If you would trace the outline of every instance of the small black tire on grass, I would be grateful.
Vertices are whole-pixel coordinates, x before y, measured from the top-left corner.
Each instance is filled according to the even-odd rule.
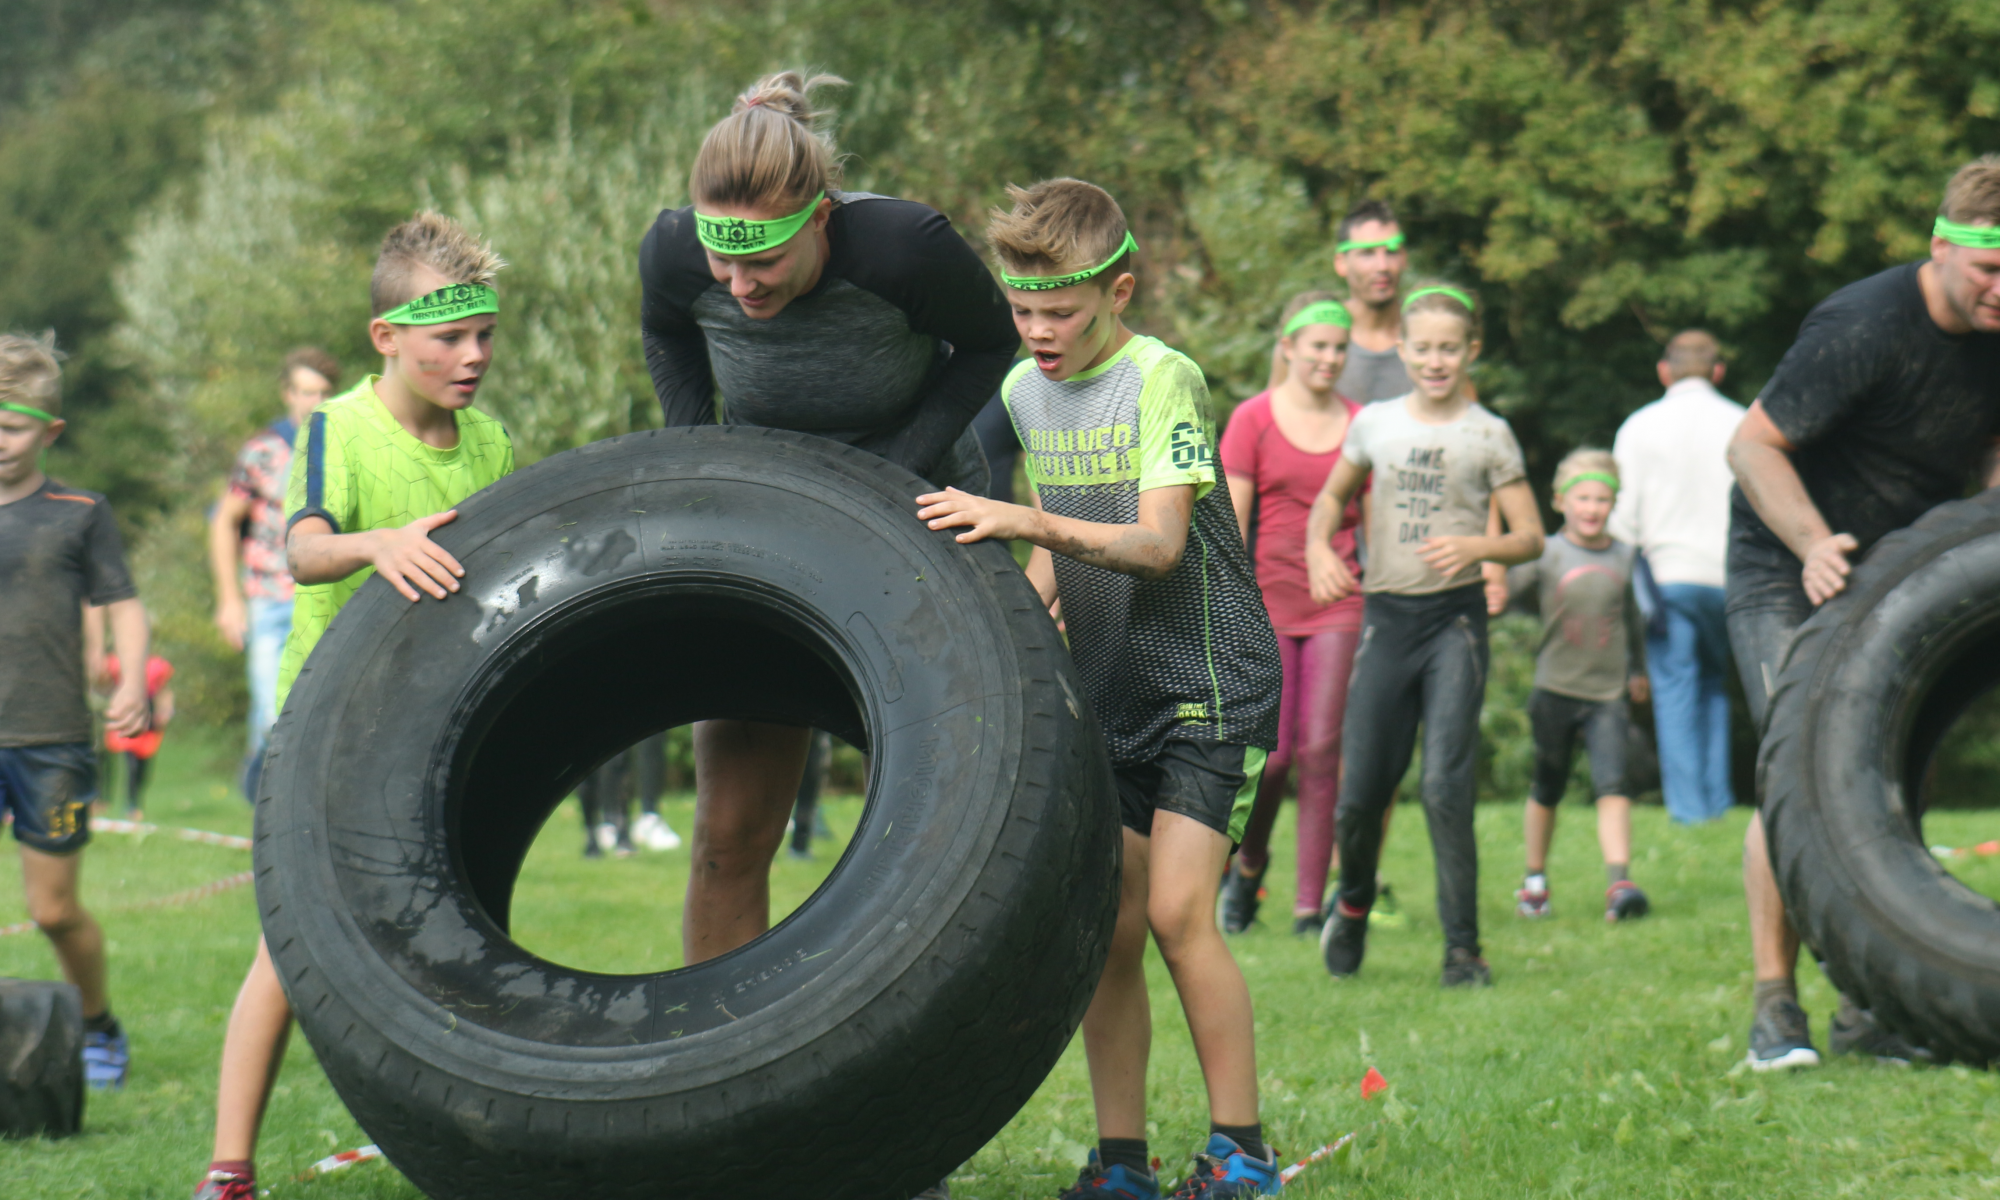
[[[1927,851],[1921,830],[1926,772],[1942,736],[1971,702],[2000,681],[2000,495],[1989,494],[1940,506],[1904,530],[1888,535],[1855,567],[1846,592],[1825,604],[1796,634],[1779,676],[1758,761],[1758,787],[1773,866],[1792,924],[1819,956],[1832,982],[1890,1027],[1941,1055],[1978,1063],[2000,1060],[2000,905],[1953,879]]]
[[[0,1137],[71,1136],[81,1130],[85,1095],[85,1072],[82,1056],[84,1029],[80,992],[68,983],[0,979]]]
[[[305,1034],[349,1109],[396,1166],[431,1197],[906,1197],[937,1181],[991,1138],[1033,1093],[1069,1041],[1096,986],[1116,913],[1119,831],[1107,754],[1057,630],[1003,545],[962,546],[913,517],[923,480],[853,447],[781,431],[713,428],[630,434],[549,458],[470,498],[435,538],[466,567],[461,595],[413,604],[371,579],[341,611],[310,658],[271,737],[256,821],[257,898],[271,952]],[[536,832],[567,791],[614,752],[661,729],[716,716],[818,726],[870,750],[869,799],[848,850],[815,896],[761,939],[692,968],[638,975],[593,974],[540,959],[507,936],[513,883]]]

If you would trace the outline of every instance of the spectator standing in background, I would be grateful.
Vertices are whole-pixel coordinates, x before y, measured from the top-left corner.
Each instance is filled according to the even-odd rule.
[[[1726,449],[1747,411],[1715,390],[1725,373],[1717,340],[1702,330],[1686,330],[1672,337],[1657,368],[1665,396],[1633,413],[1621,426],[1613,446],[1623,486],[1611,518],[1612,536],[1641,550],[1661,595],[1665,630],[1649,632],[1646,643],[1665,805],[1674,820],[1692,824],[1722,817],[1734,801],[1731,779],[1729,702],[1725,689],[1730,646],[1724,613],[1724,582],[1732,478]]]
[[[1405,396],[1414,384],[1397,349],[1401,331],[1402,277],[1408,262],[1403,231],[1391,206],[1383,200],[1365,200],[1349,211],[1336,228],[1335,270],[1348,285],[1347,308],[1354,321],[1346,361],[1334,390],[1341,395],[1364,404]]]
[[[248,747],[240,779],[247,799],[254,803],[266,738],[277,717],[275,694],[280,658],[291,627],[294,584],[286,565],[284,496],[297,431],[311,411],[331,394],[340,374],[332,355],[311,346],[288,353],[279,372],[284,414],[249,439],[239,451],[225,489],[209,523],[209,555],[216,596],[215,625],[234,650],[246,651],[249,690]]]

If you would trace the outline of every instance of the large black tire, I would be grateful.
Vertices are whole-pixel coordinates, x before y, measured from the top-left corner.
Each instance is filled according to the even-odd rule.
[[[0,979],[0,1137],[67,1136],[80,1131],[84,1106],[85,1071],[82,1059],[84,1032],[80,993],[67,983]]]
[[[338,1092],[393,1163],[432,1197],[909,1197],[967,1159],[1027,1101],[1067,1044],[1096,986],[1115,919],[1119,833],[1107,755],[1057,631],[1002,545],[961,546],[913,517],[923,481],[867,453],[803,434],[709,427],[633,434],[552,457],[469,499],[436,537],[467,569],[462,595],[413,605],[371,579],[333,622],[296,684],[271,739],[256,822],[257,893],[265,934],[300,1023]],[[690,969],[635,976],[596,975],[541,960],[508,938],[509,900],[523,856],[554,804],[610,754],[659,729],[714,716],[814,725],[871,749],[869,801],[847,853],[815,896],[762,939]]]
[[[1822,607],[1797,633],[1780,674],[1758,763],[1758,786],[1775,874],[1794,926],[1821,959],[1833,982],[1892,1028],[1937,1052],[1980,1064],[2000,1059],[2000,905],[1958,882],[1927,852],[1921,832],[1925,777],[1938,742],[1966,706],[2000,680],[2000,497],[1990,494],[1938,507],[1910,527],[1882,539],[1855,569],[1846,592]]]

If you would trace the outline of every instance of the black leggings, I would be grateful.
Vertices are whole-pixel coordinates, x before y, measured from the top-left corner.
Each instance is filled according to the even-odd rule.
[[[815,826],[817,805],[826,776],[831,752],[831,735],[822,730],[814,730],[809,745],[808,756],[795,801],[791,842],[792,850],[803,853],[809,850]]]
[[[1447,947],[1479,951],[1477,912],[1477,853],[1473,827],[1479,723],[1488,666],[1487,618],[1483,586],[1476,585],[1421,597],[1371,593],[1364,601],[1363,632],[1355,655],[1343,730],[1345,767],[1336,816],[1341,868],[1337,898],[1350,911],[1366,912],[1375,900],[1384,817],[1414,752],[1419,722],[1423,728],[1423,761],[1420,791],[1435,856],[1439,913]]]

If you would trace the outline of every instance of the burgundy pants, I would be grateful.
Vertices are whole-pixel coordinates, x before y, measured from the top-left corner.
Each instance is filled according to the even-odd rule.
[[[1254,872],[1268,863],[1270,834],[1294,765],[1298,773],[1297,868],[1296,913],[1318,913],[1322,904],[1335,842],[1335,814],[1340,774],[1342,729],[1351,670],[1360,630],[1328,630],[1303,637],[1278,635],[1283,676],[1278,744],[1268,759],[1240,849],[1241,864]]]

